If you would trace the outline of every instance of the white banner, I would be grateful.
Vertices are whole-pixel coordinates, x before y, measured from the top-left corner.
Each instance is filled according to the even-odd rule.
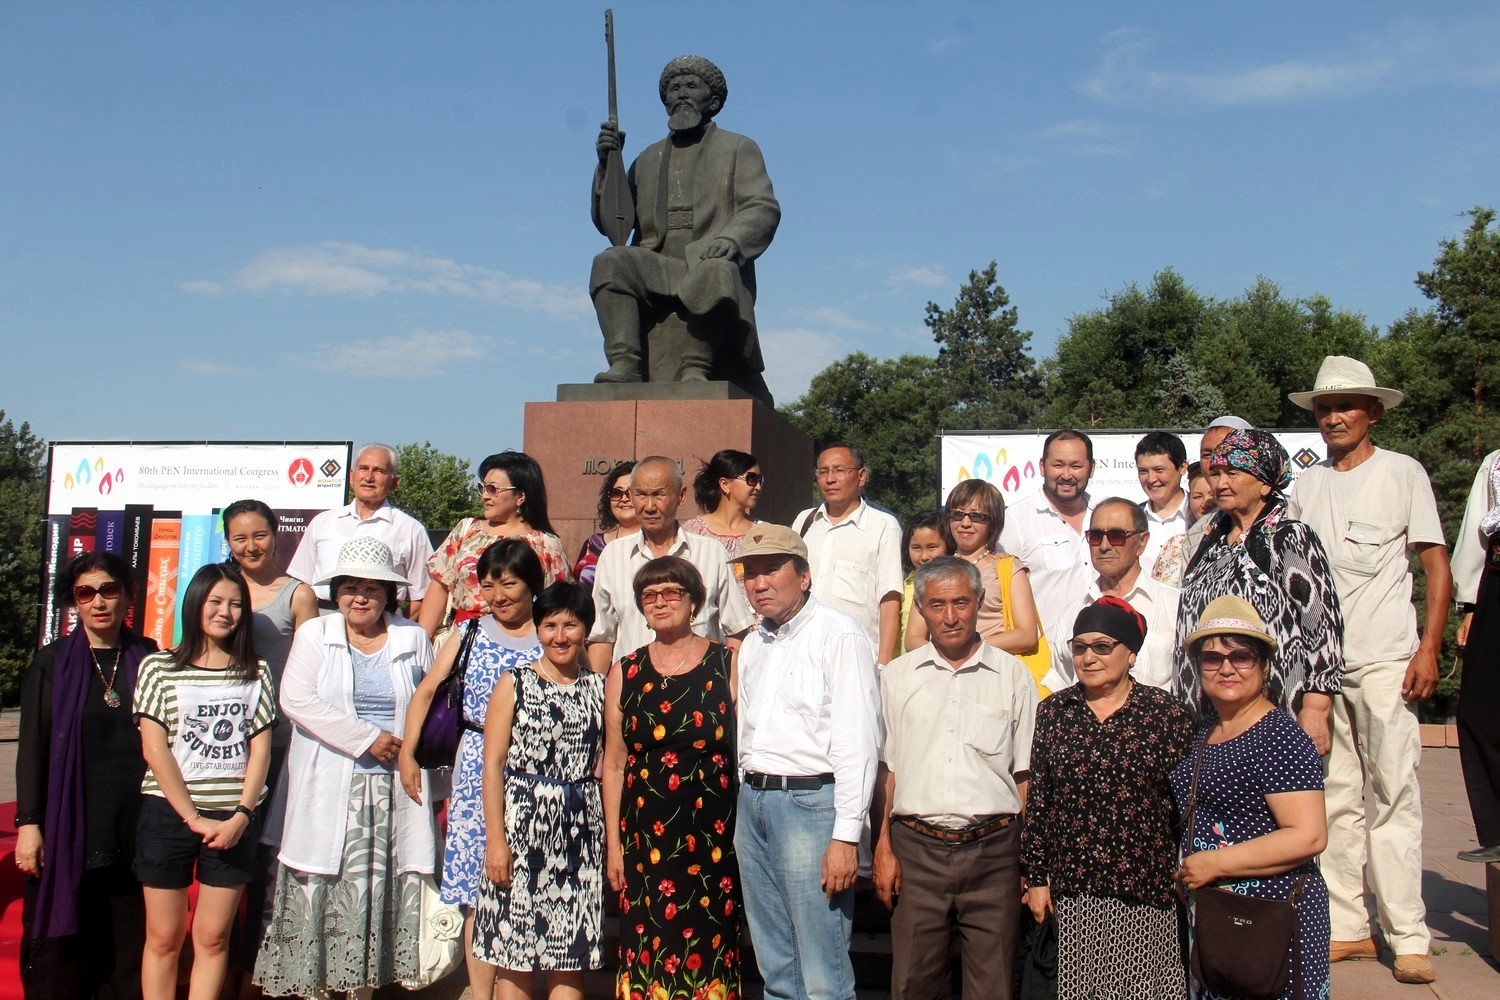
[[[1008,505],[1016,500],[1039,492],[1042,487],[1041,460],[1042,445],[1049,432],[990,432],[960,433],[948,432],[940,435],[940,486],[943,499],[956,484],[968,478],[983,479],[999,487]],[[1096,467],[1088,491],[1096,500],[1116,495],[1139,503],[1146,498],[1137,478],[1134,456],[1135,445],[1148,431],[1090,431]],[[1272,430],[1291,458],[1292,476],[1326,457],[1326,448],[1317,430]],[[1201,430],[1174,431],[1184,443],[1189,463],[1197,460]]]
[[[307,522],[319,512],[343,506],[351,442],[142,443],[56,442],[49,448],[49,477],[44,555],[45,585],[40,644],[49,642],[73,628],[74,616],[54,601],[53,581],[70,559],[83,551],[116,552],[131,566],[136,599],[129,625],[167,648],[181,632],[176,612],[189,579],[202,566],[228,557],[219,511],[236,500],[259,499],[278,513],[276,562],[284,569],[295,551]]]

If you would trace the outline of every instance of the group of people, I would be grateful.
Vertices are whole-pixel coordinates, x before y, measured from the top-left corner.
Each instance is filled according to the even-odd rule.
[[[1327,997],[1329,962],[1378,955],[1372,911],[1403,982],[1433,981],[1421,898],[1415,702],[1431,695],[1452,582],[1431,488],[1415,460],[1373,447],[1369,429],[1400,397],[1355,360],[1332,357],[1297,403],[1314,411],[1330,453],[1295,484],[1277,439],[1229,416],[1207,428],[1193,468],[1176,434],[1147,434],[1136,450],[1145,503],[1089,495],[1093,447],[1085,433],[1059,430],[1043,443],[1041,492],[1012,506],[986,481],[958,483],[942,508],[901,523],[863,497],[870,473],[856,446],[824,446],[812,471],[822,502],[782,526],[756,518],[763,477],[755,456],[725,449],[704,462],[691,485],[700,515],[678,520],[689,489],[676,460],[652,455],[603,476],[597,528],[571,561],[549,522],[543,473],[528,455],[505,451],[480,463],[483,516],[463,519],[434,552],[421,525],[389,503],[399,475],[391,448],[363,447],[351,473],[352,504],[313,519],[284,575],[275,567],[275,513],[253,500],[223,510],[231,560],[201,569],[185,590],[180,644],[159,652],[130,628],[131,574],[111,553],[81,554],[58,582],[78,627],[40,651],[25,680],[18,774],[18,863],[28,878],[23,979],[36,996],[173,995],[194,880],[192,997],[209,1000],[235,968],[243,991],[306,996],[423,982],[425,899],[457,907],[474,996],[523,997],[540,969],[554,998],[581,997],[584,971],[603,967],[604,893],[619,901],[618,997],[737,998],[749,943],[768,996],[852,998],[852,903],[863,874],[892,913],[893,997],[945,997],[956,943],[968,996],[1008,996],[1025,916],[1056,929],[1058,996],[1180,997],[1187,993],[1196,895],[1210,887],[1297,903],[1284,997]],[[1500,452],[1482,470],[1458,546],[1466,651],[1494,645]],[[1485,719],[1496,698],[1480,669],[1459,710],[1482,861],[1500,853],[1499,758]],[[462,735],[450,770],[418,762],[417,737],[439,697],[460,697]],[[1411,552],[1427,577],[1424,615],[1412,608]],[[1379,805],[1367,829],[1362,798],[1366,773]]]

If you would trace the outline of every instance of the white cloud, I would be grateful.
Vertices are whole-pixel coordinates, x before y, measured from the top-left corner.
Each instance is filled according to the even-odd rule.
[[[910,266],[895,268],[890,275],[891,281],[898,287],[903,288],[913,286],[928,288],[942,288],[951,285],[950,280],[938,266]]]
[[[856,348],[839,335],[815,329],[797,328],[763,329],[758,333],[764,354],[770,361],[766,374],[767,382],[778,404],[790,403],[805,393],[813,377],[829,365]]]
[[[241,368],[219,362],[203,360],[184,360],[177,363],[177,368],[185,373],[193,375],[217,377],[222,376],[259,376],[263,373],[257,370]]]
[[[224,286],[214,281],[202,280],[187,280],[179,283],[180,289],[191,294],[212,295],[222,294],[225,290]]]
[[[374,248],[346,242],[328,241],[323,243],[267,250],[232,275],[231,286],[237,290],[252,293],[296,293],[369,299],[379,295],[414,293],[485,300],[504,307],[568,318],[590,317],[594,311],[585,290],[579,287],[548,285],[533,280],[514,277],[502,271],[402,250]],[[184,291],[208,293],[224,290],[220,284],[208,281],[182,282]]]
[[[380,378],[421,378],[447,374],[446,367],[452,363],[473,361],[487,357],[493,344],[491,338],[478,336],[463,330],[430,330],[417,329],[408,334],[334,344],[317,344],[295,359],[302,367],[336,372],[355,377]]]
[[[1198,71],[1161,66],[1153,60],[1153,39],[1149,32],[1132,28],[1117,29],[1105,36],[1104,51],[1097,70],[1078,84],[1083,94],[1110,103],[1168,102],[1215,106],[1238,106],[1338,98],[1375,90],[1439,84],[1483,85],[1500,78],[1500,59],[1495,52],[1500,23],[1490,19],[1468,24],[1439,27],[1427,22],[1399,22],[1359,38],[1345,50],[1224,69]]]
[[[1116,125],[1094,119],[1075,119],[1054,124],[1043,131],[1043,136],[1056,142],[1059,147],[1069,152],[1100,156],[1121,157],[1129,154],[1129,146],[1123,139],[1122,130]]]
[[[823,306],[801,312],[798,318],[812,327],[853,332],[860,332],[870,329],[870,325],[842,310],[831,306]]]

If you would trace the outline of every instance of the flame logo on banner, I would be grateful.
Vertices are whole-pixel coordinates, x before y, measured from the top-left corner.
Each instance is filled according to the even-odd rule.
[[[1036,474],[1036,468],[1033,462],[1028,460],[1024,469],[1024,476],[1028,479],[1035,478]]]
[[[1020,474],[1018,468],[1012,465],[1006,473],[1003,479],[1002,487],[1005,492],[1015,492],[1020,487]]]
[[[974,474],[973,478],[982,479],[988,481],[992,476],[994,469],[988,456],[981,453],[976,456],[974,463]]]
[[[113,490],[114,477],[110,474],[106,473],[99,484],[98,491],[101,495],[107,495]]]
[[[79,464],[76,471],[76,478],[78,485],[86,485],[92,481],[92,474],[90,466],[87,460],[83,458]]]

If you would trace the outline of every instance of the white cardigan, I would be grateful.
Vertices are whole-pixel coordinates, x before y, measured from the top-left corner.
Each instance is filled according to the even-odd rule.
[[[288,755],[286,812],[279,861],[300,872],[328,876],[340,874],[348,819],[348,804],[355,760],[367,751],[379,735],[380,727],[357,718],[353,705],[353,674],[343,617],[337,614],[311,619],[296,630],[281,681],[280,702],[283,713],[295,726]],[[436,832],[427,774],[422,773],[422,804],[415,803],[400,787],[397,776],[393,862],[399,872],[434,873],[436,866]],[[403,736],[407,708],[415,688],[414,678],[424,676],[433,661],[432,647],[421,627],[408,620],[386,614],[391,670],[396,700],[395,735]]]

